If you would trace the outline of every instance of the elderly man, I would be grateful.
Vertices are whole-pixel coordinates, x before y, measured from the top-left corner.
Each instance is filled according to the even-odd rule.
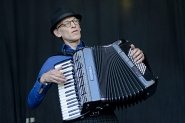
[[[54,65],[57,63],[71,58],[70,54],[71,54],[77,50],[84,47],[85,46],[84,42],[81,41],[81,31],[80,22],[82,18],[82,16],[81,15],[71,11],[67,10],[60,9],[55,12],[55,13],[52,19],[51,18],[51,23],[52,25],[50,30],[53,35],[62,40],[63,40],[64,44],[62,47],[61,52],[63,52],[59,55],[52,56],[47,59],[43,65],[35,82],[35,83],[28,96],[28,103],[29,107],[34,108],[35,108],[41,103],[50,87],[55,83],[56,84],[64,83],[66,80],[64,74],[59,70],[63,68],[54,69]],[[106,110],[101,114],[97,116],[93,116],[93,117],[90,116],[86,118],[78,120],[77,122],[92,122],[90,121],[97,122],[118,122],[114,113],[114,110],[111,108]],[[133,44],[132,47],[132,55],[136,62],[141,62],[144,60],[144,56],[141,50],[137,48],[135,48]]]

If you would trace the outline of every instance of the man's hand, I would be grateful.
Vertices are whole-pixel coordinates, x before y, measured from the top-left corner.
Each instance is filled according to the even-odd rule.
[[[132,48],[131,52],[130,57],[131,55],[136,63],[141,63],[144,59],[144,55],[142,51],[138,48],[134,48],[136,47],[132,44],[131,45],[131,50]]]
[[[67,80],[66,79],[64,75],[64,74],[59,70],[63,68],[59,68],[57,69],[53,69],[43,74],[40,79],[40,82],[43,83],[47,82],[47,83],[51,82],[52,83],[57,83],[58,84],[63,83]]]

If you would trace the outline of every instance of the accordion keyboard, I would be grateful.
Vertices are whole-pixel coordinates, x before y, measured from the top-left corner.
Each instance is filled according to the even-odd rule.
[[[58,84],[59,97],[60,101],[61,110],[63,118],[63,120],[72,119],[73,119],[80,116],[80,112],[81,112],[77,95],[76,96],[75,82],[73,74],[73,64],[71,60],[64,62],[55,66],[55,68],[63,67],[62,68],[61,72],[62,72],[66,78],[66,82],[64,83]]]

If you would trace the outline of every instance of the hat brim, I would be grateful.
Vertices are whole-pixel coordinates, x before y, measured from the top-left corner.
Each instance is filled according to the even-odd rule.
[[[70,13],[66,13],[61,15],[56,19],[55,18],[55,22],[52,22],[53,24],[50,29],[51,33],[53,34],[54,29],[56,28],[57,24],[63,20],[68,17],[73,17],[73,16],[80,20],[82,19],[82,16],[79,14],[74,13],[72,12],[68,12]]]

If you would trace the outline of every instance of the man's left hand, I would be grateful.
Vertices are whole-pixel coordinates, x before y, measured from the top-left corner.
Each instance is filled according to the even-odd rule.
[[[132,44],[131,43],[131,48],[132,50],[130,56],[132,56],[135,62],[137,63],[141,63],[144,59],[145,58],[143,53],[142,50],[138,49],[140,48],[134,48],[136,47]]]

